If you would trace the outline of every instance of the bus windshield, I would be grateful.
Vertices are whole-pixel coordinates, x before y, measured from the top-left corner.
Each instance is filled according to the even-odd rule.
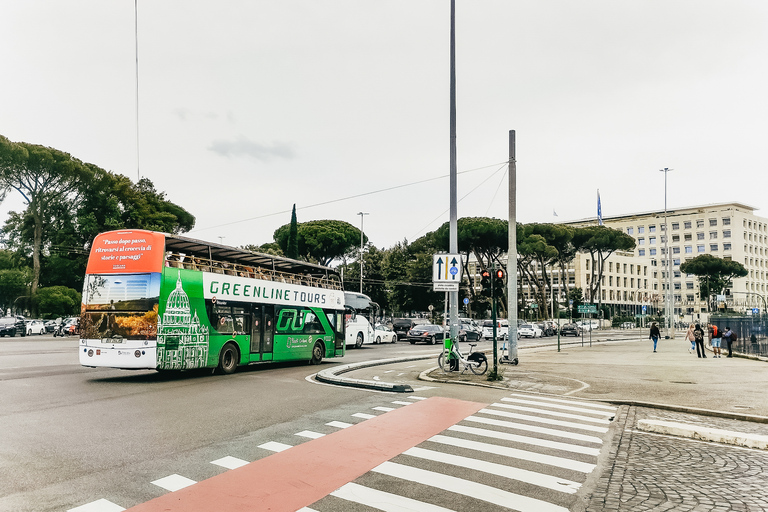
[[[86,275],[83,296],[84,311],[82,316],[81,331],[84,336],[94,339],[121,339],[138,340],[155,339],[157,334],[157,321],[160,287],[160,273],[149,273],[145,274],[105,274]]]

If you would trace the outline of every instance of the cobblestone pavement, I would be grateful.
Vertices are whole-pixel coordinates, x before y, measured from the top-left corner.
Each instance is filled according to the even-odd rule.
[[[612,441],[605,464],[590,495],[586,497],[583,510],[595,512],[608,511],[768,511],[768,452],[691,439],[645,432],[636,429],[637,421],[644,418],[662,419],[745,432],[765,433],[768,428],[763,424],[694,415],[623,405],[617,417],[617,431]]]

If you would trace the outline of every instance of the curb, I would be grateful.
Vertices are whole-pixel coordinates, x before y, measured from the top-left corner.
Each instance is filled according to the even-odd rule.
[[[668,435],[672,435],[706,441],[713,442],[764,450],[768,449],[768,436],[762,435],[737,432],[682,423],[656,420],[641,419],[637,423],[637,428],[644,431]]]

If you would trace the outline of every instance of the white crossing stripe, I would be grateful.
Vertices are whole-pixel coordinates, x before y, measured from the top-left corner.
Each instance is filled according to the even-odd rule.
[[[351,415],[354,417],[364,419],[371,419],[377,416],[375,415],[364,413],[356,413]]]
[[[295,435],[312,439],[316,439],[324,436],[325,434],[320,433],[316,432],[310,431],[305,430],[295,434]]]
[[[501,401],[520,404],[531,405],[542,407],[548,407],[554,409],[565,410],[590,414],[600,415],[610,417],[615,415],[615,413],[611,411],[603,411],[579,407],[550,403],[545,403],[538,401],[515,398],[505,398]]]
[[[324,425],[339,428],[347,428],[353,425],[353,424],[348,423],[339,421],[332,421]]]
[[[351,482],[331,493],[331,495],[342,499],[371,507],[387,512],[453,512],[452,510],[402,496],[363,486]]]
[[[571,422],[552,419],[503,411],[499,411],[491,409],[481,409],[479,412],[503,417],[552,425],[589,431],[603,433],[607,432],[608,428]]]
[[[379,406],[375,407],[374,407],[371,409],[383,412],[389,412],[395,410],[395,408]]]
[[[126,510],[126,509],[107,500],[102,498],[93,502],[89,503],[67,510],[67,512],[120,512]]]
[[[372,470],[374,472],[460,494],[508,508],[514,503],[515,509],[522,512],[568,512],[568,509],[545,501],[513,493],[482,484],[430,471],[395,463],[387,461]]]
[[[210,463],[229,469],[235,469],[249,464],[249,462],[235,457],[227,456],[210,462]]]
[[[528,461],[572,470],[585,473],[591,472],[596,466],[595,464],[586,463],[566,458],[541,454],[499,445],[440,435],[436,435],[428,439],[430,441],[457,447],[470,449]]]
[[[532,425],[517,423],[508,421],[482,417],[473,415],[466,418],[464,421],[467,421],[519,430],[538,433],[546,435],[599,444],[603,443],[602,439],[597,437],[562,430],[554,429]]]
[[[393,401],[392,404],[401,405],[410,405],[414,403],[415,402],[397,401]]]
[[[617,408],[613,406],[591,402],[559,399],[541,396],[536,395],[535,398],[537,400],[548,401],[559,403],[572,404],[570,405],[578,404],[581,406],[585,406],[598,409],[603,409],[612,411],[616,412]],[[531,395],[517,394],[514,393],[510,395],[529,399],[533,398]]]
[[[410,396],[407,398],[414,400],[424,400],[428,399],[426,397],[416,396]]]
[[[404,452],[404,454],[431,461],[458,466],[464,468],[494,475],[570,494],[576,493],[581,485],[580,483],[545,474],[472,458],[460,456],[414,447]]]
[[[260,448],[261,448],[276,452],[280,452],[293,447],[283,443],[273,442],[271,441],[258,446]]]
[[[525,436],[492,430],[460,425],[455,425],[448,428],[448,430],[472,434],[480,436],[538,446],[588,455],[599,456],[600,449],[560,442]]]
[[[151,483],[167,490],[173,492],[197,483],[196,481],[190,479],[177,474],[173,474],[168,476],[151,482]]]
[[[564,418],[574,419],[586,422],[606,424],[610,423],[608,419],[603,419],[583,416],[579,415],[541,409],[530,407],[519,406],[500,403],[495,403],[491,406],[539,414]]]

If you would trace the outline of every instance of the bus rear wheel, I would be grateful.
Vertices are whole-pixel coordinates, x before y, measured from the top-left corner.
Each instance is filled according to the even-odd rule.
[[[362,332],[358,332],[356,337],[355,348],[360,348],[363,344],[364,338]]]
[[[312,357],[309,364],[316,365],[320,364],[323,358],[324,352],[324,347],[322,343],[318,341],[314,345],[312,353]]]
[[[217,369],[223,374],[230,374],[234,373],[237,367],[238,359],[238,351],[236,347],[233,343],[227,343],[222,349],[219,356],[219,364]]]

